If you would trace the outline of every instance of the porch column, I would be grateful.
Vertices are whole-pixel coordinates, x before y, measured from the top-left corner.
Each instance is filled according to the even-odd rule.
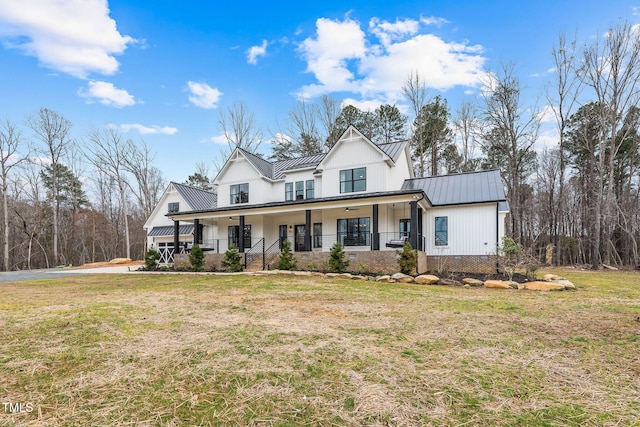
[[[425,249],[423,246],[424,241],[423,224],[423,209],[419,207],[418,206],[417,212],[418,218],[417,216],[418,229],[417,227],[418,233],[418,250],[422,250],[421,251]]]
[[[380,249],[379,223],[379,207],[377,203],[372,206],[372,234],[373,232],[372,239],[372,250],[376,251]]]
[[[409,241],[413,249],[418,249],[418,210],[417,201],[410,201],[410,224],[409,237]]]
[[[179,253],[179,229],[180,225],[178,220],[174,220],[173,244],[174,251],[174,255]]]
[[[244,234],[245,220],[245,216],[240,214],[239,219],[239,226],[238,247],[238,251],[243,254],[245,249],[244,244]]]
[[[194,219],[193,243],[194,245],[200,243],[200,226],[199,219]]]
[[[311,245],[311,210],[307,209],[305,212],[305,228],[304,247],[304,251],[310,251],[312,250]]]

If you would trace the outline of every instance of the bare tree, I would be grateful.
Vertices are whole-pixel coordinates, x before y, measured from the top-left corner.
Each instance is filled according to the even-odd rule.
[[[225,111],[221,111],[218,118],[220,128],[228,142],[230,153],[237,148],[241,148],[254,154],[261,144],[263,139],[263,134],[256,124],[255,117],[243,102],[236,102]]]
[[[8,200],[9,174],[10,170],[24,161],[27,157],[18,157],[17,152],[19,146],[21,142],[21,133],[9,119],[5,119],[0,125],[0,166],[2,199],[3,217],[3,233],[4,239],[3,244],[4,248],[3,252],[4,266],[4,271],[9,271],[9,227]]]
[[[60,258],[58,252],[59,228],[58,211],[56,207],[56,200],[58,189],[58,181],[57,172],[60,162],[73,142],[69,137],[69,133],[72,125],[69,121],[60,114],[52,110],[45,108],[41,108],[38,113],[28,119],[28,125],[34,132],[37,139],[44,143],[44,147],[39,150],[45,155],[52,168],[52,195],[51,202],[53,214],[53,252],[54,262],[58,263]]]
[[[341,102],[338,100],[326,94],[321,95],[318,111],[318,115],[326,136],[326,150],[331,149],[336,142],[339,135],[335,136],[339,133],[336,129],[336,120],[341,111]]]
[[[422,133],[424,126],[420,126],[419,116],[427,101],[428,87],[424,79],[420,77],[419,73],[412,71],[406,81],[402,88],[402,92],[409,102],[411,106],[413,115],[413,126],[411,130],[412,134],[411,142],[413,150],[416,156],[418,175],[423,177],[426,167],[427,159],[427,155],[426,151],[420,149],[420,141],[424,140]]]
[[[598,142],[607,148],[599,151],[598,167],[601,177],[597,200],[593,201],[595,214],[597,219],[596,224],[591,263],[593,268],[598,268],[601,262],[610,262],[613,248],[611,237],[617,221],[615,221],[617,206],[615,198],[615,164],[621,147],[635,129],[631,126],[624,126],[625,120],[640,102],[640,34],[635,27],[628,22],[621,22],[615,27],[610,28],[604,36],[594,38],[593,42],[585,48],[579,73],[582,83],[586,85],[600,106],[599,113],[600,128],[602,132]],[[605,257],[603,261],[601,256],[603,250]],[[622,215],[629,215],[623,211]]]
[[[492,162],[493,167],[500,167],[506,182],[511,212],[511,231],[514,237],[522,243],[523,237],[522,223],[523,215],[521,192],[527,176],[532,170],[532,165],[535,160],[535,154],[533,146],[537,139],[540,122],[540,116],[537,109],[523,106],[521,102],[521,89],[519,81],[514,72],[513,64],[503,64],[497,74],[488,76],[483,93],[484,108],[483,115],[486,128],[482,145],[483,150]]]
[[[108,127],[101,130],[96,128],[90,130],[89,137],[91,144],[87,144],[86,153],[87,160],[95,166],[98,172],[106,175],[113,179],[117,187],[118,191],[125,229],[125,241],[126,257],[131,258],[131,252],[127,197],[127,189],[129,186],[126,179],[127,163],[131,155],[131,145],[130,141],[125,141],[121,133],[113,127]]]
[[[475,157],[475,145],[478,132],[479,122],[476,112],[476,106],[471,102],[467,101],[463,101],[460,105],[456,112],[456,116],[454,123],[455,134],[460,144],[459,150],[462,164],[462,172],[473,171],[477,169],[479,163]]]
[[[130,140],[126,142],[129,148],[125,149],[129,154],[123,158],[123,168],[133,176],[137,185],[134,187],[131,182],[125,181],[135,197],[146,219],[149,217],[158,202],[162,192],[167,185],[160,170],[152,165],[155,159],[155,155],[143,140],[140,147]]]
[[[559,265],[561,261],[562,247],[562,219],[564,215],[565,203],[565,177],[567,165],[566,152],[566,134],[568,121],[575,109],[581,88],[581,84],[576,73],[576,41],[567,42],[565,34],[560,34],[557,46],[553,46],[552,53],[555,71],[553,87],[547,91],[548,102],[556,120],[559,141],[558,186],[557,202],[552,205],[555,209],[550,212],[552,221],[550,233],[553,235],[556,251],[554,264]]]

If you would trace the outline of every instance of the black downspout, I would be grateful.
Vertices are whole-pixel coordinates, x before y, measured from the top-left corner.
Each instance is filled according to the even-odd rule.
[[[500,202],[497,202],[496,207],[496,260],[496,273],[498,274],[500,273],[499,268],[500,267],[499,262],[499,253],[500,249],[499,234],[499,206]]]

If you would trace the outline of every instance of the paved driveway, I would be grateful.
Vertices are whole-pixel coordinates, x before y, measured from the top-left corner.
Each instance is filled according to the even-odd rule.
[[[89,268],[62,268],[44,269],[4,272],[0,272],[0,282],[13,282],[44,279],[49,279],[73,276],[93,274],[112,274],[133,272],[139,268],[139,265],[131,266],[116,266]]]

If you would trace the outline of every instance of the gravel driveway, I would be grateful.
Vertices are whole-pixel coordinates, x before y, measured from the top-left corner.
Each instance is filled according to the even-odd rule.
[[[44,269],[17,271],[0,272],[0,282],[13,282],[66,277],[73,276],[93,274],[113,274],[133,272],[139,268],[139,265],[134,265],[130,266],[116,266],[89,268],[60,268]]]

